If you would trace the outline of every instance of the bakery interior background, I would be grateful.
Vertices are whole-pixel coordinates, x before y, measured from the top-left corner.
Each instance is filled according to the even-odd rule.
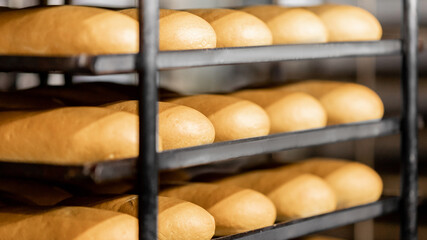
[[[394,57],[380,57],[332,59],[239,65],[233,66],[208,67],[168,71],[161,72],[160,85],[171,90],[188,93],[214,92],[229,92],[247,85],[260,86],[271,83],[303,79],[324,79],[354,81],[364,84],[374,89],[381,97],[385,105],[386,112],[385,116],[397,116],[400,110],[400,56]],[[398,194],[399,188],[399,168],[400,162],[399,135],[352,142],[347,142],[306,149],[301,149],[274,154],[273,159],[277,161],[284,159],[298,159],[318,155],[351,159],[355,159],[373,166],[381,175],[384,182],[384,194]],[[384,30],[383,39],[394,38],[400,34],[401,6],[401,1],[379,0],[336,0],[329,2],[357,5],[375,14],[381,23]],[[354,236],[354,239],[396,239],[399,234],[399,223],[396,215],[395,219],[379,219],[374,222],[370,221],[358,224],[354,227],[345,227],[329,231],[337,236],[345,237]],[[427,166],[427,130],[420,130],[419,135],[419,172],[420,176],[419,239],[427,239]],[[255,4],[273,3],[272,1],[260,0],[225,0],[211,1],[189,0],[160,0],[161,8],[183,9],[190,8],[231,7]],[[0,73],[0,90],[4,91],[15,88],[20,89],[32,87],[38,84],[37,75],[27,74]],[[427,52],[419,52],[419,111],[424,120],[427,116]],[[74,4],[80,4],[113,7],[127,7],[135,5],[133,0],[75,0]],[[419,39],[425,46],[427,38],[427,1],[419,1]],[[135,76],[127,74],[121,75],[94,77],[76,77],[74,81],[116,81],[135,84]],[[0,6],[6,6],[16,8],[31,6],[39,2],[32,0],[0,0]],[[306,5],[322,3],[322,0],[278,0],[279,4],[290,5]],[[59,85],[63,83],[63,77],[58,74],[50,74],[49,83],[53,85]],[[62,1],[49,1],[49,4],[62,4]]]

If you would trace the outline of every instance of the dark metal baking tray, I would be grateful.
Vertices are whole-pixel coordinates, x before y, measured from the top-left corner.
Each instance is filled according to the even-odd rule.
[[[160,69],[166,69],[190,67],[231,64],[265,62],[293,60],[314,59],[340,57],[372,56],[395,55],[401,54],[402,48],[401,40],[397,39],[387,40],[359,42],[342,42],[311,44],[298,44],[246,47],[223,48],[200,50],[172,51],[163,51],[159,53],[157,60],[157,67]],[[0,56],[0,72],[7,72],[11,71],[22,72],[64,72],[80,74],[92,74],[96,75],[107,74],[135,72],[135,61],[137,55],[133,54],[117,55],[100,55],[94,56],[82,55],[66,57],[46,57],[24,56]]]
[[[288,133],[276,134],[254,138],[244,139],[186,148],[165,151],[158,154],[159,170],[171,170],[212,163],[234,158],[291,149],[300,148],[330,143],[396,134],[400,131],[400,118],[388,118],[380,120],[363,122],[331,126],[323,128]],[[105,161],[87,164],[82,166],[71,166],[40,164],[21,163],[9,162],[4,161],[0,163],[0,176],[19,177],[31,178],[65,182],[85,182],[100,183],[132,178],[136,173],[136,158],[131,159],[126,159],[110,161]]]
[[[303,236],[321,231],[359,222],[381,216],[397,211],[399,208],[400,201],[399,197],[387,197],[373,203],[336,211],[329,213],[282,223],[275,224],[275,225],[247,232],[239,234],[217,238],[214,240],[257,240],[261,239],[276,240],[281,240],[294,238]]]

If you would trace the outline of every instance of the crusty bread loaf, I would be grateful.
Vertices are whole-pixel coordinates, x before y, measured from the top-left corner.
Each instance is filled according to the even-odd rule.
[[[301,171],[316,175],[322,178],[331,186],[335,193],[337,198],[338,208],[345,208],[368,203],[378,200],[382,194],[383,184],[379,175],[371,168],[363,164],[356,162],[352,162],[340,159],[322,158],[314,158],[276,170],[279,172],[283,170],[287,172],[291,168],[295,168],[299,171]]]
[[[274,204],[277,210],[277,221],[288,220],[316,215],[332,211],[336,209],[336,200],[334,192],[328,184],[320,178],[311,174],[302,173],[291,168],[289,171],[276,172],[272,170],[259,170],[225,178],[214,183],[225,186],[236,186],[253,189],[266,195]]]
[[[56,6],[54,7],[35,8],[20,10],[8,11],[0,13],[0,33],[3,37],[0,40],[0,54],[33,55],[61,55],[90,54],[105,54],[134,53],[138,51],[138,46],[137,42],[138,34],[138,23],[134,19],[114,11],[91,7],[75,6]]]
[[[168,189],[160,192],[160,196],[172,197],[191,202],[200,206],[207,210],[214,217],[216,225],[215,235],[220,236],[234,234],[272,225],[276,217],[276,211],[272,202],[262,194],[255,191],[234,186],[221,186],[212,184],[200,183],[193,183],[187,185]]]
[[[71,197],[72,195],[66,191],[58,187],[37,182],[33,180],[16,179],[12,179],[0,178],[0,195],[2,198],[6,198],[18,204],[23,204],[39,206],[53,206],[62,201]]]
[[[229,9],[192,9],[187,11],[198,16],[206,20],[212,26],[215,31],[217,39],[217,43],[216,46],[220,48],[227,47],[239,47],[248,46],[267,45],[271,45],[273,41],[271,32],[270,31],[266,24],[259,19],[252,15],[241,11]]]
[[[113,240],[117,239],[126,240],[137,240],[138,220],[134,217],[124,214],[111,211],[82,207],[59,207],[42,209],[26,207],[5,207],[0,209],[0,235],[2,240],[29,240],[42,239],[81,240]]]
[[[328,81],[311,80],[292,84],[277,88],[278,90],[291,91],[300,91],[308,93],[318,99],[326,111],[329,125],[334,124],[341,124],[362,121],[381,119],[384,113],[384,106],[379,96],[372,90],[365,86],[359,84]]]
[[[138,156],[138,117],[133,114],[96,107],[68,107],[45,111],[25,112],[0,112],[0,159],[4,160],[21,162],[75,165],[91,162],[133,157]]]
[[[324,4],[322,5],[306,8],[318,15],[322,20],[328,30],[329,39],[328,40],[332,42],[339,41],[359,41],[380,40],[382,35],[382,28],[378,20],[369,12],[361,8],[349,5]]]
[[[259,106],[249,101],[229,96],[215,95],[197,95],[193,96],[178,98],[171,101],[173,103],[187,106],[195,109],[204,114],[212,123],[215,129],[215,142],[233,140],[267,135],[269,133],[270,125],[269,119],[267,113]]]
[[[263,107],[270,119],[270,133],[275,133],[301,130],[324,127],[327,122],[327,116],[325,111],[319,101],[317,101],[314,97],[302,92],[290,92],[288,93],[264,89],[260,90],[244,90],[231,94],[232,96],[237,97],[251,101]]]
[[[187,12],[165,9],[160,9],[159,14],[159,49],[164,51],[171,50],[184,50],[193,49],[216,48],[216,34],[211,25],[201,18],[193,14]],[[122,13],[132,17],[132,18],[137,19],[137,9],[127,9],[119,11]]]
[[[213,217],[204,209],[192,203],[173,198],[163,197],[158,197],[158,240],[207,240],[211,239],[215,231],[215,222]],[[136,217],[138,214],[138,199],[136,195],[119,195],[121,196],[101,197],[75,197],[67,200],[62,203],[64,205],[71,205],[84,206],[101,209],[125,213]]]
[[[215,130],[212,124],[206,116],[196,110],[189,107],[166,102],[158,102],[159,137],[161,137],[164,150],[194,146],[212,143],[215,138]],[[125,101],[104,105],[104,107],[115,110],[129,112],[134,114],[138,114],[138,101],[134,100],[132,101]]]
[[[328,41],[328,31],[320,18],[310,11],[300,8],[287,8],[276,5],[258,5],[256,6],[252,6],[246,7],[241,10],[253,15],[265,22],[271,31],[273,38],[273,44],[286,44],[309,43],[322,43]]]

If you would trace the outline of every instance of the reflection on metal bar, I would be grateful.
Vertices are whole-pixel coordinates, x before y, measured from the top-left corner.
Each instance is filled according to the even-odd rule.
[[[401,146],[401,196],[402,200],[401,205],[401,239],[408,239],[413,240],[417,239],[417,215],[418,177],[417,169],[418,155],[417,149],[418,145],[417,99],[418,83],[417,67],[418,19],[417,8],[418,0],[403,0],[403,14],[402,35],[403,39],[402,72],[401,82],[402,90],[402,123]]]
[[[225,48],[202,50],[170,51],[159,52],[156,62],[159,69],[166,69],[188,67],[206,66],[245,63],[313,59],[339,57],[370,56],[399,55],[401,52],[401,40],[381,40],[383,41],[363,42],[347,42],[315,44],[285,45],[281,45],[250,47]],[[11,56],[0,55],[0,71],[39,72],[47,72],[52,71],[99,75],[104,74],[127,73],[136,71],[136,54],[119,54],[117,55],[104,55],[92,56],[82,55],[66,57]]]
[[[326,127],[326,128],[287,133],[277,134],[254,138],[223,142],[189,148],[166,151],[159,153],[159,166],[160,170],[170,170],[210,163],[228,159],[285,150],[319,145],[324,144],[386,135],[398,133],[400,128],[400,121],[396,118],[391,118],[380,121],[373,121],[361,123],[348,124]]]
[[[139,0],[138,13],[138,17],[143,24],[139,24],[139,47],[140,51],[137,55],[135,64],[138,72],[139,86],[139,148],[140,152],[137,163],[137,192],[139,197],[138,201],[139,235],[139,240],[157,240],[157,222],[158,204],[157,200],[158,188],[157,142],[156,138],[157,132],[157,103],[158,99],[157,94],[157,87],[158,70],[156,65],[158,44],[159,26],[158,22],[159,16],[159,0]]]

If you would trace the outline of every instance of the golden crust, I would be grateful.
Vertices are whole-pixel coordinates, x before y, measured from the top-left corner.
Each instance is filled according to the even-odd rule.
[[[273,44],[287,44],[310,43],[323,43],[328,41],[328,32],[324,24],[321,19],[310,11],[300,8],[287,8],[275,5],[259,5],[257,6],[252,6],[241,9],[241,10],[253,15],[265,22],[271,31],[273,38]]]
[[[138,117],[130,113],[120,112],[98,107],[68,107],[45,111],[25,112],[0,112],[0,139],[2,143],[0,147],[0,159],[21,162],[77,165],[91,162],[134,157],[138,155]]]
[[[326,126],[327,120],[327,116],[325,111],[320,102],[313,97],[303,92],[292,92],[286,93],[269,90],[244,90],[231,94],[232,96],[237,97],[254,102],[264,108],[268,115],[270,120],[270,133],[276,133],[302,130],[314,128],[318,128]]]
[[[159,133],[162,143],[162,149],[164,150],[188,147],[212,143],[215,138],[215,130],[208,118],[198,111],[189,107],[166,102],[158,102]],[[138,114],[137,107],[138,109],[138,101],[134,100],[132,101],[124,101],[103,105],[105,107],[113,110],[131,112],[129,113]]]
[[[267,135],[269,133],[270,125],[270,121],[266,112],[259,106],[249,101],[229,96],[217,95],[197,95],[193,96],[178,98],[171,101],[173,103],[187,106],[196,109],[207,117],[212,123],[215,129],[215,142],[222,141],[226,141],[254,137]]]
[[[53,7],[34,8],[21,10],[9,11],[0,13],[0,34],[3,36],[0,40],[0,54],[33,55],[44,55],[55,56],[85,54],[105,54],[134,53],[138,51],[137,39],[138,35],[138,24],[134,19],[114,11],[106,10],[92,7],[74,6],[57,6]]]
[[[199,183],[193,183],[183,186],[169,189],[159,192],[161,196],[173,197],[191,202],[200,206],[207,210],[215,219],[216,227],[215,236],[220,236],[238,233],[272,225],[276,217],[276,211],[272,202],[265,196],[253,190],[232,186],[221,186],[213,184]]]
[[[311,80],[283,86],[276,89],[283,91],[301,91],[311,95],[317,99],[318,99],[326,111],[328,120],[328,125],[337,124],[341,124],[362,121],[381,119],[384,114],[384,106],[379,96],[372,90],[365,86],[359,84],[328,81]]]
[[[272,45],[272,36],[270,31],[264,22],[254,16],[242,11],[227,9],[192,9],[187,11],[204,19],[212,26],[216,33],[217,39],[217,48],[228,47],[240,47],[247,46],[268,45]]]
[[[321,18],[328,30],[329,36],[328,41],[334,42],[337,41],[363,41],[380,40],[382,36],[382,27],[378,20],[369,12],[361,8],[349,5],[342,5],[327,4],[308,8],[307,9],[313,12]]]
[[[209,48],[216,48],[216,34],[211,25],[201,18],[193,14],[187,12],[165,9],[160,9],[159,16],[159,49],[163,51],[174,50],[202,49]],[[129,16],[137,20],[137,9],[125,9],[125,10],[118,11]]]

